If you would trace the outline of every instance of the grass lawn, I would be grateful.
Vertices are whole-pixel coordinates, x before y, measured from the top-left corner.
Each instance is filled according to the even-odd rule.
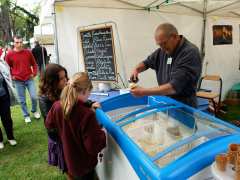
[[[220,118],[226,121],[234,124],[239,127],[240,127],[240,106],[238,105],[228,105],[227,108],[226,114],[224,114],[220,115]]]
[[[0,150],[0,180],[42,180],[62,180],[66,179],[64,175],[55,167],[48,165],[47,158],[47,136],[46,131],[43,124],[43,119],[38,120],[32,119],[32,123],[28,124],[25,123],[21,112],[20,106],[19,105],[12,108],[12,114],[14,129],[14,134],[18,144],[14,147],[10,146],[7,142],[6,135],[1,123],[0,124],[1,129],[4,135],[4,140],[5,146],[3,150]],[[29,99],[28,97],[28,105],[29,103]]]
[[[233,120],[239,120],[240,122],[240,106],[238,105],[231,105],[230,107],[230,104],[227,108],[227,113],[224,115],[223,116],[224,119]]]

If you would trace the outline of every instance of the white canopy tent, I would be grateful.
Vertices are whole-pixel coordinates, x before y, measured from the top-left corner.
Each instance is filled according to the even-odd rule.
[[[73,73],[77,71],[83,70],[82,53],[80,49],[78,36],[80,28],[101,24],[110,24],[114,26],[114,32],[116,51],[116,55],[118,66],[118,71],[124,76],[128,77],[133,67],[153,51],[156,47],[153,38],[153,33],[157,25],[163,22],[169,22],[175,24],[180,33],[184,35],[201,49],[204,59],[204,65],[203,74],[219,74],[223,79],[223,88],[224,94],[236,82],[240,81],[239,74],[240,37],[239,35],[240,13],[240,0],[58,0],[52,0],[51,3],[44,3],[55,7],[55,14],[55,43],[59,52],[59,62],[67,67]],[[233,44],[229,45],[212,46],[212,25],[233,25]],[[145,86],[151,86],[156,85],[154,74],[148,72],[141,76],[141,83]],[[50,13],[46,13],[46,9],[52,12],[52,7],[44,7],[44,12],[41,16],[41,22],[44,22],[45,17],[49,17]],[[69,64],[70,60],[74,62]]]
[[[74,4],[82,7],[101,8],[116,8],[123,9],[142,10],[157,11],[171,13],[184,14],[188,14],[192,15],[193,11],[200,15],[205,13],[208,15],[214,15],[233,17],[240,17],[240,0],[103,0],[105,1],[99,0],[56,0],[54,1],[59,3],[63,2],[68,3],[65,5],[72,5]]]
[[[169,13],[179,14],[198,15],[203,17],[203,33],[202,38],[201,51],[204,58],[205,52],[204,48],[205,32],[206,22],[207,16],[216,16],[227,17],[240,18],[240,0],[103,0],[105,1],[99,0],[90,1],[88,0],[57,0],[54,2],[69,2],[65,5],[75,5],[83,7],[99,8],[128,9],[134,10],[155,11]],[[117,3],[120,2],[121,4]]]

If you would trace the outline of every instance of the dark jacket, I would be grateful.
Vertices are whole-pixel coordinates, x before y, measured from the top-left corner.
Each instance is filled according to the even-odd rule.
[[[39,45],[35,46],[32,50],[32,53],[34,57],[35,58],[37,63],[39,67],[42,67],[43,65],[43,60],[44,62],[45,60],[45,64],[46,66],[48,59],[47,61],[48,56],[47,58],[47,52],[46,48]],[[43,59],[44,56],[44,60]]]
[[[44,122],[46,118],[48,113],[52,106],[54,102],[49,99],[46,95],[40,95],[39,98],[39,107],[42,115],[44,119]],[[84,103],[87,107],[89,107],[90,108],[94,102],[94,101],[89,100]]]
[[[185,38],[181,36],[182,40],[173,53],[173,54],[169,55],[160,48],[154,52],[143,62],[146,68],[150,68],[155,70],[157,78],[158,84],[161,85],[166,83],[170,83],[173,87],[176,92],[176,94],[169,96],[188,105],[196,107],[196,93],[197,83],[200,76],[201,75],[202,65],[200,54],[198,49],[195,45],[190,42]]]
[[[52,106],[55,101],[54,102],[49,99],[46,95],[40,95],[39,98],[39,107],[42,115],[44,119],[44,123],[45,122],[47,115],[50,110]],[[59,140],[58,136],[57,129],[51,129],[47,131],[49,138],[51,138],[52,141],[54,141],[58,142]],[[85,105],[90,108],[94,102],[90,100],[89,100],[85,102]]]
[[[48,161],[49,165],[57,166],[62,172],[67,172],[67,167],[65,162],[64,157],[63,147],[61,141],[58,136],[57,129],[52,129],[47,132],[48,134]],[[48,97],[44,95],[40,95],[39,98],[39,104],[40,110],[45,122],[47,115],[52,106],[54,102],[50,100],[49,99]]]
[[[39,98],[39,107],[42,115],[44,119],[44,122],[46,118],[48,113],[52,106],[54,102],[50,100],[49,99],[48,97],[44,95],[40,95]]]
[[[60,139],[59,138],[57,129],[50,129],[47,131],[48,135],[48,162],[50,165],[57,166],[62,172],[66,172],[67,171],[67,167],[64,158],[64,154],[62,144]],[[47,115],[52,106],[54,102],[50,100],[47,96],[43,95],[40,95],[39,98],[39,104],[40,110],[45,122]],[[91,107],[93,103],[91,100],[89,100],[84,104],[88,107]]]
[[[64,154],[64,158],[66,162],[69,174],[73,176],[82,176],[93,170],[97,163],[97,158],[98,154],[106,145],[106,139],[105,134],[96,120],[95,113],[89,108],[88,108],[80,99],[74,107],[73,107],[71,115],[69,120],[64,119],[61,105],[59,101],[55,103],[49,112],[46,120],[45,125],[47,129],[52,129],[57,128],[59,136],[61,139],[63,146]]]

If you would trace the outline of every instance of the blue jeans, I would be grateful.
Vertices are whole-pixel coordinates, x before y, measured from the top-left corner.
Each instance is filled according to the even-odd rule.
[[[34,80],[32,79],[31,79],[24,81],[14,80],[14,84],[15,84],[19,100],[24,117],[30,116],[29,115],[26,102],[26,91],[25,93],[26,88],[27,88],[30,95],[32,105],[32,109],[31,112],[36,112],[37,110],[37,95]]]

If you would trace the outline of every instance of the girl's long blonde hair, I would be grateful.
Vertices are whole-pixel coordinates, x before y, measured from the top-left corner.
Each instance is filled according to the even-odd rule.
[[[79,93],[85,93],[93,88],[91,81],[89,78],[87,73],[83,72],[79,72],[79,73],[74,74],[72,78],[70,79],[68,84],[64,88],[62,91],[60,98],[61,105],[63,110],[64,117],[65,119],[69,119],[69,117],[74,106],[77,103],[78,99]]]

